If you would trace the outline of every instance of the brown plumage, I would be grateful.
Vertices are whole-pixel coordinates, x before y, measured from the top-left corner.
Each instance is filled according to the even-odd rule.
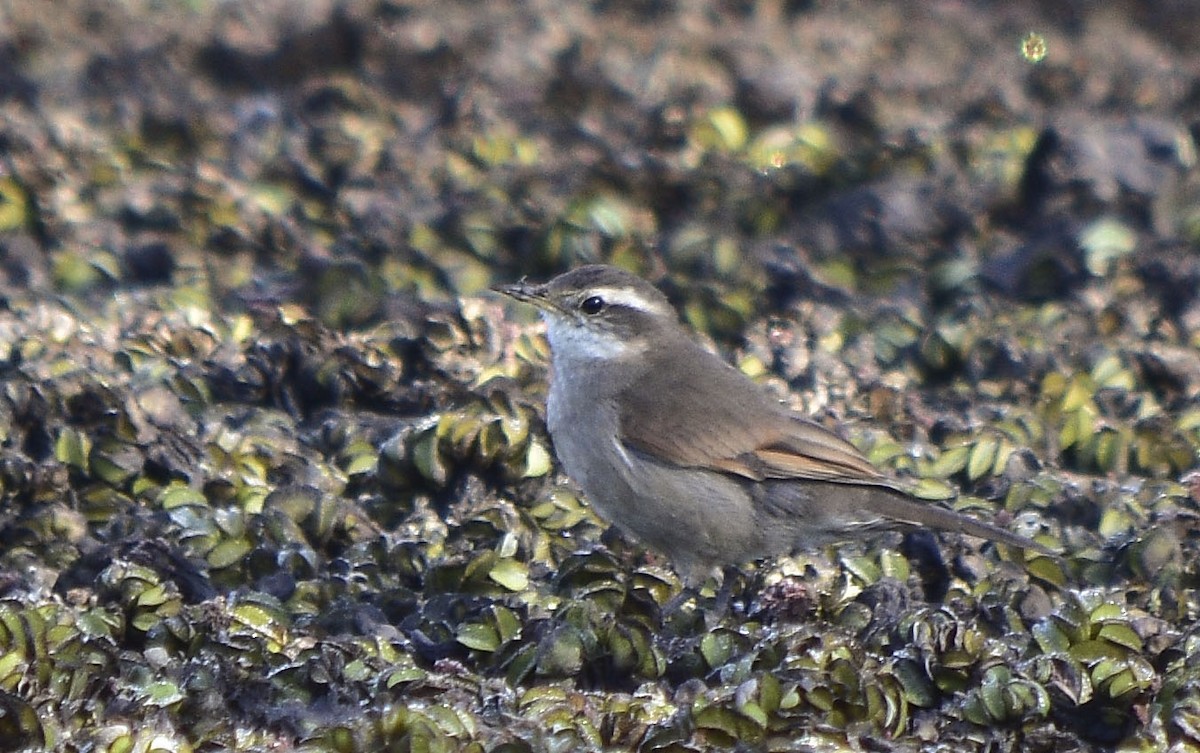
[[[911,498],[901,485],[872,465],[853,445],[824,428],[793,413],[741,373],[693,341],[661,293],[641,279],[612,267],[590,266],[568,272],[543,285],[506,286],[497,290],[540,307],[548,326],[553,371],[547,419],[558,457],[601,515],[636,538],[668,555],[688,580],[696,581],[712,569],[886,530],[928,528],[957,532],[1038,551],[1046,550],[1031,540],[980,520]]]

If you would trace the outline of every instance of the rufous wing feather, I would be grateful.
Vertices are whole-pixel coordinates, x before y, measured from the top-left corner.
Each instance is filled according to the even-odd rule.
[[[740,373],[697,345],[682,353],[674,352],[672,365],[651,363],[636,386],[622,394],[621,438],[628,446],[679,466],[709,468],[757,480],[791,478],[891,486],[886,477],[852,445],[814,422],[799,418]],[[687,378],[671,382],[671,375],[683,374]],[[705,398],[720,394],[720,401]]]

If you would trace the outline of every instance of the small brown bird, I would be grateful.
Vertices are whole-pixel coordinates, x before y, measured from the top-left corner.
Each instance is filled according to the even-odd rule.
[[[522,283],[496,287],[497,291],[540,308],[553,356],[547,423],[559,460],[601,516],[644,544],[667,555],[687,582],[697,584],[714,569],[857,538],[877,531],[934,529],[962,533],[1027,549],[1046,550],[1029,539],[956,512],[916,500],[874,466],[853,445],[786,408],[740,372],[695,342],[662,292],[640,278],[614,267],[595,265],[577,268],[540,285]]]

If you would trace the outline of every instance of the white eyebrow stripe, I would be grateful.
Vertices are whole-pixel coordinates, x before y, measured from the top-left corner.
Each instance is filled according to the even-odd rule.
[[[600,296],[608,305],[618,305],[653,314],[674,316],[674,311],[668,306],[664,306],[660,301],[646,298],[635,291],[625,288],[598,287],[589,289],[582,300],[592,296]]]

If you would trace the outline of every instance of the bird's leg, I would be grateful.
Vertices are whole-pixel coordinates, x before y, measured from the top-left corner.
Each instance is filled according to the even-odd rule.
[[[716,627],[731,611],[733,586],[741,572],[734,566],[726,566],[721,569],[719,576],[720,582],[710,609],[705,611],[705,625],[710,630]]]
[[[716,627],[730,610],[733,584],[738,571],[731,566],[722,568],[721,572],[710,575],[717,579],[717,589],[711,603],[706,607],[702,590],[706,584],[709,576],[691,572],[683,573],[681,578],[683,585],[679,592],[669,599],[662,609],[663,621],[674,619],[682,615],[684,606],[694,601],[696,610],[703,617],[705,629],[710,630]]]

